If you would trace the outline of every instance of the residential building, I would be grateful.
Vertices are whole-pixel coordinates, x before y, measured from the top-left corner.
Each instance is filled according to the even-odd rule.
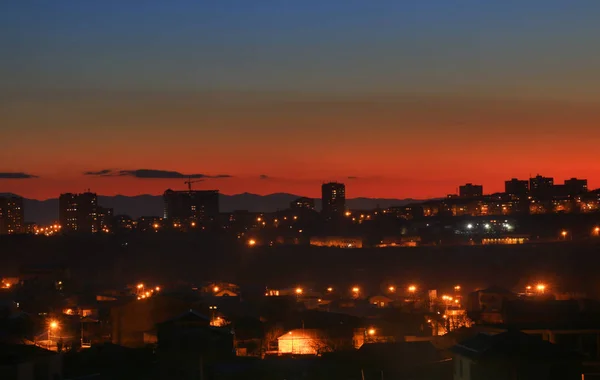
[[[588,184],[587,179],[583,179],[571,178],[572,179],[565,180],[564,183],[565,190],[567,194],[572,196],[575,195],[579,195],[588,192]]]
[[[290,208],[293,209],[305,209],[314,210],[315,208],[315,204],[314,199],[305,197],[302,197],[295,200],[290,203]]]
[[[582,359],[579,354],[566,350],[559,346],[543,340],[539,337],[531,335],[515,330],[510,330],[494,335],[481,333],[460,343],[452,348],[455,380],[503,380],[522,379],[575,380],[582,380]]]
[[[520,180],[516,178],[511,178],[513,179],[505,181],[505,193],[509,195],[520,196],[527,195],[529,191],[529,182],[526,180]]]
[[[59,220],[63,233],[96,233],[102,230],[100,222],[98,201],[96,193],[86,192],[79,194],[69,193],[61,194],[59,200]]]
[[[218,220],[219,214],[219,194],[218,190],[184,191],[176,191],[169,189],[164,192],[164,218],[170,223],[188,225],[197,223],[202,224],[209,224]]]
[[[346,210],[346,200],[345,185],[341,183],[333,182],[322,184],[322,213],[326,219],[330,219],[342,216]]]
[[[547,197],[551,197],[553,193],[554,189],[554,179],[550,177],[544,177],[538,174],[535,178],[530,178],[529,183],[529,190],[532,195],[536,197],[546,198]]]
[[[465,198],[472,198],[479,197],[483,196],[483,186],[481,185],[475,185],[471,183],[466,184],[459,187],[459,196]]]
[[[8,344],[2,343],[0,346],[0,356],[3,360],[0,363],[0,379],[10,380],[14,379],[23,380],[52,379],[63,379],[63,366],[62,355],[56,353],[34,345],[18,344]]]
[[[15,196],[11,196],[9,197],[0,197],[0,235],[9,235],[25,233],[23,199]]]

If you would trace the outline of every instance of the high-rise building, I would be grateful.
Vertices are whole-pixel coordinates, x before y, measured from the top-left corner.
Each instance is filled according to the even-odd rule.
[[[345,193],[345,185],[341,183],[333,182],[322,184],[322,211],[323,215],[327,218],[331,218],[335,216],[341,216],[346,211],[345,200],[346,200]]]
[[[69,193],[61,194],[59,200],[59,221],[62,227],[62,232],[67,233],[95,233],[101,230],[97,197],[95,193],[88,192],[79,194]]]
[[[466,184],[459,187],[459,196],[465,198],[472,198],[479,197],[483,196],[483,186],[481,185],[475,185],[471,183]]]
[[[163,198],[164,200],[164,217],[168,222],[177,224],[190,223],[209,224],[218,220],[219,212],[219,194],[218,190],[189,191],[176,191],[169,189],[164,192]]]
[[[9,235],[25,233],[23,199],[19,197],[0,197],[0,235]]]
[[[571,178],[572,179],[565,180],[564,183],[565,190],[568,195],[579,195],[588,192],[588,187],[587,180],[583,179]]]
[[[511,180],[505,181],[505,193],[512,195],[526,195],[529,191],[529,182],[526,180],[520,180],[516,178],[512,178]]]
[[[538,174],[535,178],[530,178],[529,183],[529,190],[532,195],[538,197],[550,197],[553,193],[554,179],[550,177],[544,177]]]
[[[302,197],[295,200],[290,203],[290,208],[293,209],[305,209],[314,210],[315,208],[315,204],[314,199],[305,197]]]

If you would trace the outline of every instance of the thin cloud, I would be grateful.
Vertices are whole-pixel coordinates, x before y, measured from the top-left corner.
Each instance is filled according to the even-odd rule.
[[[105,170],[95,171],[90,171],[84,172],[84,175],[95,176],[108,176],[112,175],[113,171],[114,170],[108,169],[103,169]]]
[[[176,171],[170,171],[154,169],[119,170],[104,169],[104,170],[84,172],[84,175],[95,176],[102,176],[121,177],[125,176],[143,179],[179,179],[183,178],[204,179],[231,178],[232,176],[227,174],[211,175],[194,173],[190,174],[181,173]]]
[[[31,174],[23,172],[0,172],[0,179],[25,179],[38,178],[38,176]]]

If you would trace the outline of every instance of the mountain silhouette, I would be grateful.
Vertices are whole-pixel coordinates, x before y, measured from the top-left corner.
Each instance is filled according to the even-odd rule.
[[[289,208],[290,202],[302,196],[286,193],[277,193],[266,195],[260,195],[249,193],[230,195],[220,194],[220,212],[231,212],[237,210],[247,210],[251,212],[273,212]],[[103,207],[113,208],[115,215],[125,214],[135,218],[143,216],[163,216],[164,204],[162,195],[148,195],[126,196],[121,195],[111,196],[98,195],[98,204]],[[48,224],[58,220],[58,199],[37,200],[24,198],[25,221],[42,224]],[[378,206],[384,208],[392,206],[399,206],[422,201],[411,199],[365,198],[355,198],[346,200],[348,209],[365,210],[372,209]],[[317,210],[321,210],[321,199],[314,199]],[[10,196],[15,194],[0,194],[0,196]]]

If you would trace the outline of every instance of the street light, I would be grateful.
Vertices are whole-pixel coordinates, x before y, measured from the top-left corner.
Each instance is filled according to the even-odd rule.
[[[417,289],[415,285],[411,285],[408,287],[408,291],[411,293],[415,293]]]
[[[561,234],[563,238],[563,239],[567,239],[566,238],[568,234],[569,233],[565,230],[564,230],[560,232],[562,233]]]
[[[299,287],[295,289],[295,293],[298,295],[301,295],[303,293],[303,289],[300,287]]]
[[[389,286],[388,290],[392,293],[394,293],[396,289],[395,288],[394,286]]]
[[[59,328],[59,325],[57,321],[55,320],[50,320],[48,326],[48,336],[47,347],[49,350],[50,346],[51,336],[51,331],[56,330]]]
[[[460,285],[456,285],[454,288],[455,291],[460,291],[461,290],[461,286]]]
[[[536,287],[537,291],[540,293],[544,293],[546,288],[546,285],[544,284],[538,284]]]

